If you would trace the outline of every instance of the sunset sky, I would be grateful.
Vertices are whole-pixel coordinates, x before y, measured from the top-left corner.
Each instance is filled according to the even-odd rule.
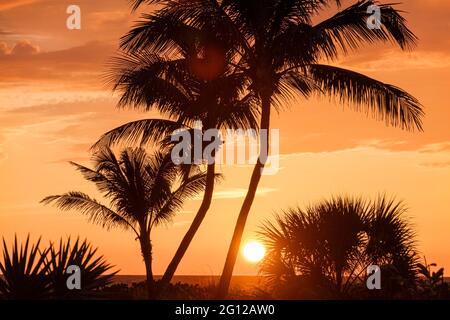
[[[68,236],[88,238],[122,274],[144,274],[144,268],[138,245],[132,234],[117,230],[108,231],[87,222],[86,218],[75,212],[63,212],[38,203],[44,196],[76,190],[98,195],[67,162],[74,161],[89,165],[89,148],[104,132],[129,121],[158,115],[115,109],[117,98],[101,79],[106,70],[105,64],[117,48],[119,39],[139,16],[131,13],[127,0],[0,0],[0,236],[10,241],[16,233],[23,240],[29,232],[33,239],[55,240]],[[273,115],[273,127],[280,130],[281,169],[277,175],[263,177],[244,235],[245,241],[256,238],[255,232],[263,220],[290,206],[303,206],[337,194],[359,195],[372,198],[383,192],[405,202],[409,210],[407,214],[417,231],[420,251],[430,261],[450,269],[450,0],[405,0],[398,7],[404,11],[410,26],[420,39],[418,47],[412,52],[403,52],[395,46],[381,45],[365,48],[342,59],[338,64],[404,89],[420,100],[426,113],[423,133],[404,131],[389,127],[349,108],[327,100],[300,100],[286,105],[285,110]],[[226,180],[217,187],[212,207],[180,266],[177,274],[220,275],[239,209],[246,191],[251,171],[251,166],[223,166],[219,168]],[[191,200],[174,220],[173,224],[161,227],[153,234],[155,274],[160,274],[164,271],[200,204],[200,200]],[[67,30],[66,25],[66,9],[71,3],[81,6],[82,20],[81,30]],[[257,267],[239,256],[234,274],[255,274]],[[325,16],[337,11],[332,6]]]

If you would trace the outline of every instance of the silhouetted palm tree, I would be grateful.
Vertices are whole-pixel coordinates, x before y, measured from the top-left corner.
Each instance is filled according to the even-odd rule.
[[[351,102],[358,110],[370,113],[389,124],[407,129],[421,129],[423,112],[420,104],[415,98],[398,88],[349,70],[319,63],[325,61],[335,62],[343,54],[367,44],[394,41],[403,49],[409,49],[415,44],[416,38],[406,25],[404,18],[391,5],[379,5],[381,13],[381,28],[372,30],[367,27],[368,7],[377,3],[371,0],[362,0],[317,24],[312,24],[312,18],[330,3],[341,4],[338,0],[195,0],[188,1],[134,0],[135,8],[144,3],[160,4],[162,8],[152,15],[145,15],[142,23],[123,38],[122,47],[129,50],[140,50],[150,47],[154,54],[169,55],[173,53],[173,39],[180,33],[171,26],[183,24],[200,29],[208,29],[225,43],[233,45],[235,54],[230,61],[241,72],[249,78],[250,84],[248,88],[260,99],[261,109],[260,129],[270,129],[270,115],[272,106],[281,105],[286,98],[291,98],[299,94],[307,97],[314,93],[336,97],[342,102]],[[246,222],[267,158],[263,152],[254,168],[246,197],[240,211],[220,282],[219,298],[226,296]],[[269,141],[261,150],[269,150]]]
[[[214,129],[242,129],[257,128],[259,111],[257,102],[251,92],[244,93],[246,78],[227,63],[230,53],[225,50],[224,44],[218,44],[217,40],[207,32],[181,25],[171,25],[174,31],[173,50],[177,55],[178,59],[168,59],[152,54],[150,50],[123,52],[118,58],[114,59],[108,80],[121,95],[118,107],[130,107],[146,110],[155,109],[171,119],[144,119],[128,123],[112,130],[101,137],[94,147],[115,144],[121,142],[146,144],[151,141],[167,140],[176,129],[192,130],[198,120],[202,122],[203,130]],[[195,217],[162,278],[162,285],[169,283],[179,264],[201,224],[211,204],[214,188],[215,164],[207,159],[192,159],[207,162],[207,178],[206,187],[202,202]]]
[[[123,150],[118,159],[110,148],[105,148],[94,155],[95,168],[91,169],[78,164],[72,163],[83,175],[86,180],[93,182],[106,199],[110,201],[110,206],[104,205],[82,192],[74,191],[60,195],[50,196],[42,200],[43,204],[54,203],[63,210],[70,210],[75,209],[88,216],[90,221],[106,228],[117,227],[133,231],[139,241],[146,270],[148,293],[150,298],[154,297],[155,292],[152,265],[152,254],[151,231],[160,224],[171,220],[187,198],[194,196],[204,188],[206,181],[206,174],[194,172],[188,176],[184,175],[180,168],[171,161],[170,156],[157,151],[152,157],[148,156],[144,150],[139,148]],[[192,171],[197,171],[194,166]]]
[[[279,290],[289,298],[302,296],[318,298],[349,298],[352,292],[365,283],[366,270],[369,265],[379,265],[383,270],[388,267],[405,282],[404,288],[407,284],[413,286],[417,272],[417,256],[414,238],[414,233],[403,215],[405,210],[401,203],[386,199],[384,196],[370,203],[359,198],[337,197],[303,209],[297,208],[288,210],[276,216],[276,224],[266,221],[259,234],[269,250],[261,265],[261,272],[269,277],[271,287]],[[385,297],[390,294],[389,287],[381,285]],[[383,283],[389,281],[387,273],[382,272]]]

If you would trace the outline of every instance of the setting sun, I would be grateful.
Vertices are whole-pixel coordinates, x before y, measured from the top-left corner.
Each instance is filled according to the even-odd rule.
[[[251,262],[258,262],[263,259],[263,258],[265,254],[265,247],[259,242],[255,241],[251,241],[245,245],[243,250],[243,254],[246,259]]]

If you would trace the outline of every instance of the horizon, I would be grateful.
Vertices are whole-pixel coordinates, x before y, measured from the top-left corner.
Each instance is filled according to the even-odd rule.
[[[91,166],[89,147],[105,132],[129,121],[157,116],[156,112],[140,112],[116,109],[117,98],[101,79],[107,70],[106,63],[114,54],[121,36],[127,32],[142,10],[131,15],[127,0],[99,1],[78,0],[83,19],[81,30],[68,30],[65,26],[69,1],[37,0],[9,0],[0,5],[0,197],[0,235],[10,244],[16,233],[21,241],[29,234],[34,241],[42,235],[42,243],[56,242],[69,236],[87,239],[125,276],[145,274],[138,243],[132,233],[119,230],[108,231],[87,221],[86,217],[75,212],[62,212],[56,208],[38,203],[46,196],[78,189],[101,199],[98,192],[69,165],[68,160]],[[443,0],[411,0],[397,6],[405,11],[409,26],[419,37],[418,48],[408,53],[394,46],[379,45],[350,54],[340,61],[340,65],[402,88],[418,99],[425,108],[424,132],[410,132],[390,127],[348,107],[322,99],[292,101],[283,105],[284,111],[272,115],[272,127],[280,130],[280,171],[274,176],[263,176],[245,229],[243,243],[257,239],[256,233],[262,222],[291,207],[306,207],[331,196],[348,195],[374,199],[382,193],[403,201],[408,210],[406,214],[414,226],[421,255],[447,270],[450,266],[449,234],[450,218],[450,134],[449,126],[450,76],[450,2]],[[221,166],[217,169],[226,178],[216,189],[210,210],[179,267],[176,276],[203,276],[221,273],[234,225],[247,189],[252,167],[247,165]],[[187,202],[171,224],[157,228],[152,236],[154,246],[154,274],[163,274],[202,201],[195,199]],[[239,254],[235,269],[235,276],[257,275],[258,267]],[[337,12],[334,5],[324,15]],[[343,7],[354,1],[343,1]]]

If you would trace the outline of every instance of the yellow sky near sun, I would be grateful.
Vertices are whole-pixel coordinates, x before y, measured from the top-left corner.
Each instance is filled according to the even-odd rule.
[[[77,1],[82,10],[82,31],[69,31],[65,28],[66,8],[72,2],[62,0],[8,1],[0,3],[0,235],[11,240],[16,232],[23,239],[29,232],[35,239],[42,234],[44,240],[54,240],[71,235],[88,238],[124,274],[142,274],[144,270],[137,245],[132,235],[119,231],[106,231],[87,222],[85,218],[75,213],[61,213],[56,209],[40,205],[39,200],[48,195],[73,190],[81,190],[96,195],[94,188],[84,182],[66,161],[72,160],[88,164],[90,146],[103,132],[128,121],[156,115],[114,109],[116,99],[100,80],[107,60],[113,53],[120,37],[137,17],[130,15],[126,0]],[[264,176],[246,228],[245,239],[254,238],[258,225],[277,211],[296,205],[303,206],[336,194],[362,195],[372,198],[383,192],[403,200],[409,208],[408,214],[417,231],[420,248],[429,260],[450,268],[449,236],[450,220],[450,121],[450,52],[449,25],[450,3],[446,1],[410,0],[402,4],[412,28],[420,38],[420,44],[414,52],[404,53],[393,47],[385,46],[364,49],[343,59],[341,65],[403,88],[418,98],[426,108],[425,133],[412,133],[390,128],[363,115],[326,101],[313,100],[290,103],[282,113],[273,115],[273,128],[280,128],[281,170],[276,176]],[[179,269],[178,274],[216,274],[220,273],[239,208],[250,177],[250,167],[220,166],[226,180],[217,188],[214,204]],[[198,199],[188,203],[171,225],[158,229],[154,235],[156,273],[162,273],[199,206]],[[236,274],[251,274],[257,272],[254,265],[239,256]]]

